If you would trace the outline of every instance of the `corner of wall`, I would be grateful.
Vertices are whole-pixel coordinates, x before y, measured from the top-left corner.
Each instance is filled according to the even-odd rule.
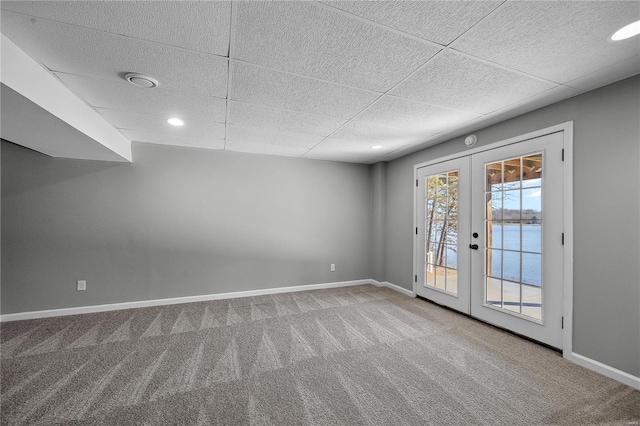
[[[386,281],[385,260],[385,239],[386,217],[386,162],[379,162],[371,165],[371,229],[372,241],[370,253],[371,253],[371,275],[374,280],[381,282]]]

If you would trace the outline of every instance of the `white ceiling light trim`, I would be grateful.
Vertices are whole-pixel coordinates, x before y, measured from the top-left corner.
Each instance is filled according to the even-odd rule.
[[[627,39],[640,34],[640,20],[637,21],[623,27],[617,31],[611,36],[611,40],[615,41],[619,41]]]
[[[147,76],[143,74],[135,73],[127,73],[124,77],[128,82],[136,86],[143,88],[154,88],[158,87],[159,83],[157,79]]]

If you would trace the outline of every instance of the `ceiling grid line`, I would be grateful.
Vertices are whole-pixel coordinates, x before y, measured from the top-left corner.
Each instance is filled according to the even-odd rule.
[[[236,22],[237,8],[235,1],[231,1],[231,14],[229,30],[229,41],[228,60],[227,87],[226,100],[225,104],[226,108],[225,113],[225,127],[224,150],[227,150],[227,146],[229,134],[230,106],[232,83],[232,79],[234,60],[233,61],[235,45]]]
[[[515,69],[457,50],[450,46],[454,41],[445,46],[435,43],[429,41],[378,23],[348,12],[330,6],[317,1],[310,1],[311,4],[361,21],[374,26],[417,41],[424,42],[433,47],[441,50],[433,56],[419,68],[412,73],[411,76],[428,64],[432,60],[440,53],[444,51],[449,52],[507,71],[509,71],[528,78],[556,86],[564,86],[563,84],[549,80]],[[467,111],[448,107],[441,105],[429,103],[414,99],[407,98],[399,95],[389,94],[389,90],[393,90],[395,86],[385,92],[380,92],[337,82],[307,75],[283,70],[236,58],[233,58],[234,61],[269,70],[314,80],[339,86],[368,92],[383,95],[389,95],[395,97],[425,104],[458,111]],[[472,26],[460,36],[465,34],[471,29],[497,11],[497,10],[507,2],[503,1],[480,21]],[[404,80],[399,83],[396,86],[403,82]]]
[[[306,112],[302,112],[298,110],[292,109],[283,108],[274,106],[267,106],[262,104],[246,101],[235,99],[230,99],[231,102],[235,103],[242,104],[264,108],[266,108],[278,111],[291,113],[295,113],[318,117],[319,118],[325,118],[327,119],[342,120],[334,116],[327,115],[315,113]]]
[[[465,52],[461,51],[449,46],[448,49],[451,53],[476,61],[484,64],[490,66],[507,71],[511,72],[530,79],[549,84],[556,86],[563,85],[561,83],[547,79],[516,69],[470,54]]]
[[[310,3],[315,6],[347,17],[381,29],[419,42],[438,49],[444,49],[446,46],[411,34],[390,26],[385,25],[360,16],[323,3],[315,0],[311,0]]]
[[[368,105],[342,125],[336,129],[302,155],[302,158],[327,139],[343,128],[349,124],[353,122],[357,122],[356,119],[374,105],[380,101],[388,94],[397,87],[406,81],[410,78],[417,73],[433,60],[439,56],[443,54],[447,49],[446,47],[435,54],[422,64],[416,69],[407,75],[401,80],[383,93],[376,99]],[[386,126],[379,126],[382,127],[388,127]]]
[[[1,29],[3,36],[12,41],[108,123],[131,141],[348,162],[371,163],[404,155],[640,73],[640,56],[636,40],[613,42],[609,38],[619,28],[640,17],[640,10],[634,2],[592,1],[525,2],[504,0],[457,2],[442,1],[416,2],[335,1],[283,2],[242,1],[204,2],[124,2],[58,1],[25,2],[2,0]],[[134,88],[121,77],[127,72],[140,72],[161,81],[158,89]],[[186,126],[173,127],[166,124],[169,117],[181,117]]]
[[[57,76],[61,75],[77,77],[86,78],[87,76],[80,74],[76,74],[62,71],[50,70],[50,71]],[[226,97],[221,97],[213,95],[205,94],[201,96],[222,101],[226,100]],[[184,93],[182,91],[170,88],[162,87],[163,91],[176,93],[176,94],[180,93]],[[92,77],[92,79],[105,82],[113,82],[114,80],[97,77]],[[99,106],[101,108],[114,109],[116,108],[110,108]],[[44,68],[49,69],[43,64],[41,64]]]
[[[595,70],[597,71],[590,72],[560,85],[563,87],[578,91],[582,93],[586,92],[583,89],[572,84],[573,83],[580,80],[598,73],[598,72],[602,70]],[[632,57],[615,62],[609,65],[609,68],[614,67],[618,65],[623,64],[634,58]],[[635,58],[640,64],[640,49],[639,47],[638,54]],[[627,73],[627,77],[630,77],[638,73]]]
[[[483,22],[487,20],[490,16],[494,14],[502,7],[507,3],[507,0],[504,0],[482,18],[468,28],[462,33],[460,34],[447,44],[447,46],[450,46],[458,40],[467,34],[474,28],[479,25]]]
[[[131,36],[124,34],[116,33],[100,29],[71,23],[54,19],[46,18],[29,14],[7,10],[12,13],[28,17],[33,17],[34,19],[52,22],[63,25],[72,27],[76,27],[81,29],[99,33],[101,33],[116,37],[139,41],[152,44],[186,51],[193,52],[205,55],[213,56],[219,59],[228,60],[228,57],[209,52],[161,42],[154,40]]]
[[[346,84],[324,79],[312,76],[307,75],[284,70],[259,64],[242,59],[234,58],[234,62],[236,62],[267,70],[289,75],[299,77],[333,85],[351,89],[355,89],[361,91],[373,94],[379,95],[383,93],[378,91],[358,87]]]
[[[455,108],[447,106],[439,105],[440,104],[431,103],[416,99],[412,99],[389,93],[385,95],[390,98],[393,98],[401,100],[409,101],[421,104],[426,106],[430,106],[447,110],[457,112],[474,113],[467,110]],[[486,114],[475,113],[473,114],[480,115],[484,115]],[[444,51],[448,49],[443,49]]]

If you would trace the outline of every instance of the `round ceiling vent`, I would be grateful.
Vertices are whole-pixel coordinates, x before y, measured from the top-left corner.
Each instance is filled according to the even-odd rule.
[[[158,81],[151,77],[142,74],[136,73],[127,73],[124,77],[127,81],[139,87],[146,88],[154,88],[158,86]]]

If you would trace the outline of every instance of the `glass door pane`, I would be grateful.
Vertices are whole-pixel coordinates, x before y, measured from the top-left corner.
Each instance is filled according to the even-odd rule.
[[[543,153],[536,153],[485,164],[485,239],[486,261],[484,278],[486,288],[484,301],[485,305],[522,315],[533,320],[542,321],[542,301],[540,297],[543,285],[542,278],[542,230],[543,222],[542,201],[543,183],[542,179],[543,163]]]
[[[426,176],[424,180],[426,189],[425,200],[426,211],[425,230],[425,274],[423,285],[441,290],[457,295],[457,285],[458,220],[457,215],[459,199],[458,189],[459,177],[459,170],[453,170]]]
[[[416,226],[415,290],[418,295],[465,313],[469,313],[469,266],[470,184],[469,180],[470,166],[470,158],[461,158],[444,162],[418,169],[417,178],[416,205],[417,209]]]

